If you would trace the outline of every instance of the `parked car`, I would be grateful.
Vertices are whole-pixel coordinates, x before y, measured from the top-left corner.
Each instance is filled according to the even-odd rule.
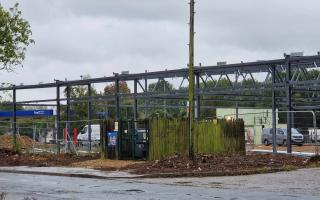
[[[281,128],[277,128],[276,135],[276,141],[277,145],[281,145],[286,146],[287,144],[287,129]],[[272,144],[273,142],[273,136],[272,138],[273,129],[271,128],[264,128],[263,131],[261,140],[263,144],[268,145]],[[292,128],[292,132],[291,139],[292,144],[295,144],[299,146],[302,146],[304,141],[304,136],[298,131],[294,128]]]
[[[100,124],[92,124],[91,127],[91,141],[100,141]],[[87,124],[86,127],[85,125],[83,129],[82,129],[77,137],[78,141],[88,141],[89,139],[89,129]]]

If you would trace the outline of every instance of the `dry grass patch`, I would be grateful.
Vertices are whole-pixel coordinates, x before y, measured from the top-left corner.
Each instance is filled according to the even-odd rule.
[[[93,160],[89,160],[78,162],[72,163],[71,165],[72,167],[89,168],[104,170],[115,170],[128,168],[130,166],[136,164],[140,164],[144,163],[143,161],[139,161],[121,160],[106,160],[97,159]]]

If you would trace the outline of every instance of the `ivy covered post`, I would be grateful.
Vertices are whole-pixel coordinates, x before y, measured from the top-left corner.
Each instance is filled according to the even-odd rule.
[[[195,85],[194,70],[194,13],[195,15],[194,8],[195,0],[190,0],[190,21],[189,25],[190,29],[189,38],[189,62],[188,66],[189,70],[189,106],[188,110],[189,116],[189,156],[192,160],[194,157],[193,143],[193,139],[194,121],[194,101],[195,97],[194,90]]]

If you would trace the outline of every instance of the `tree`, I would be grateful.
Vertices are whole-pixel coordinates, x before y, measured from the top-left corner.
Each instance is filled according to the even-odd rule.
[[[185,117],[187,114],[187,110],[182,106],[186,106],[186,102],[182,100],[178,99],[164,99],[158,98],[160,99],[156,99],[148,100],[148,104],[152,106],[152,105],[157,106],[163,106],[163,108],[153,108],[149,109],[149,116],[154,117],[167,117],[172,118]],[[164,79],[160,79],[157,83],[153,83],[148,86],[148,91],[153,94],[165,94],[179,92],[179,90],[175,89],[173,85]],[[183,108],[174,108],[174,106],[180,106]],[[186,88],[183,89],[186,90]],[[165,108],[168,107],[170,108]]]
[[[120,118],[124,118],[124,115],[127,119],[132,118],[133,118],[133,103],[132,99],[128,99],[120,98],[120,104],[129,106],[125,109],[120,109]],[[108,116],[115,119],[116,117],[116,113],[115,104],[116,106],[115,100],[109,100],[104,102],[108,104],[105,107],[106,111],[108,114]],[[116,87],[115,83],[111,83],[111,84],[106,85],[104,89],[104,95],[109,96],[113,96],[115,95]],[[125,81],[120,81],[119,84],[119,93],[124,94],[130,94],[130,89]],[[130,106],[131,105],[132,105],[130,110],[129,108]]]
[[[71,101],[71,107],[70,105],[71,113],[71,121],[75,121],[71,124],[71,129],[76,128],[79,130],[88,123],[87,122],[83,120],[87,120],[88,112],[88,102],[86,101],[77,101]],[[70,98],[75,100],[88,97],[88,86],[80,85],[81,86],[76,86],[70,87]],[[97,119],[96,118],[95,112],[96,113],[101,110],[100,109],[96,102],[92,102],[92,105],[91,110],[93,119]],[[92,84],[91,89],[91,96],[94,97],[99,96],[99,95],[96,89],[95,89]],[[65,107],[63,108],[62,109],[62,118],[63,120],[67,120],[67,108]],[[83,79],[89,79],[90,77],[91,76],[87,75],[83,77],[85,78]],[[67,87],[64,91],[64,95],[67,96]],[[91,122],[94,123],[98,123],[96,122]]]
[[[119,84],[119,92],[123,94],[127,94],[130,93],[130,89],[125,81],[120,81]],[[105,86],[104,90],[104,94],[107,95],[114,95],[115,93],[115,83],[111,83],[113,84],[110,84],[106,86]]]
[[[25,58],[26,47],[35,42],[30,38],[32,34],[31,28],[29,24],[26,20],[22,18],[21,13],[18,8],[18,2],[14,6],[7,11],[0,5],[0,69],[4,69],[9,71],[13,70],[15,66],[21,65],[22,62]]]

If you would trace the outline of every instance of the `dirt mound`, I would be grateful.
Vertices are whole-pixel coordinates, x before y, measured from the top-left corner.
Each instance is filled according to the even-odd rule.
[[[13,145],[13,136],[11,135],[4,135],[0,136],[0,148],[11,149],[12,149]],[[33,141],[30,137],[26,136],[17,136],[17,140],[19,144],[22,149],[28,149],[32,148]]]
[[[44,155],[36,154],[30,154],[16,153],[10,149],[0,149],[0,166],[30,166],[37,167],[58,166],[69,166],[73,163],[81,162],[89,160],[97,159],[98,155],[86,156],[78,156],[70,154],[58,154],[60,155],[52,154],[42,154]]]
[[[308,163],[307,159],[303,158],[286,155],[274,155],[268,154],[264,155],[260,154],[254,154],[252,155],[244,155],[226,156],[204,155],[200,155],[196,156],[195,160],[191,160],[186,156],[177,155],[166,158],[162,160],[151,161],[146,163],[142,164],[135,165],[133,170],[138,174],[155,173],[171,173],[204,172],[232,172],[262,169],[290,168],[290,166],[300,168],[306,166]]]
[[[190,160],[187,156],[177,155],[160,160],[143,162],[129,161],[105,160],[99,160],[99,155],[97,154],[85,156],[78,156],[71,154],[28,154],[16,153],[9,149],[0,149],[0,166],[28,166],[39,167],[58,166],[81,167],[92,168],[109,171],[110,170],[129,170],[134,173],[148,175],[158,177],[160,173],[171,178],[170,173],[174,176],[211,176],[234,175],[239,175],[272,172],[302,168],[312,166],[310,161],[305,158],[286,155],[257,154],[249,155],[219,156],[213,155],[200,155],[196,156],[195,160]]]
[[[320,155],[315,155],[317,156],[313,156],[310,158],[310,162],[313,163],[320,163]]]

